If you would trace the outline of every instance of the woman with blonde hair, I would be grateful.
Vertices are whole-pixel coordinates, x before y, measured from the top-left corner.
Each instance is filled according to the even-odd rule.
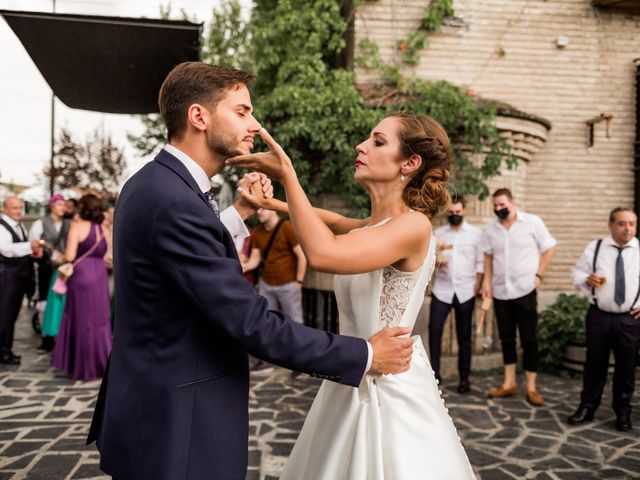
[[[368,138],[356,147],[355,178],[367,191],[371,200],[371,216],[365,219],[353,219],[312,207],[299,183],[290,159],[264,129],[260,134],[270,148],[269,152],[236,157],[227,163],[265,172],[284,185],[288,203],[270,201],[270,208],[288,212],[309,263],[315,270],[336,273],[334,288],[340,314],[340,333],[366,338],[384,327],[413,327],[435,265],[435,243],[430,219],[446,207],[450,199],[447,189],[451,161],[447,134],[440,124],[431,117],[401,112],[388,115],[373,130]],[[406,371],[397,375],[365,375],[358,389],[325,381],[321,385],[281,479],[371,480],[428,478],[457,480],[475,477],[446,408],[420,337],[416,335],[412,357],[406,359]]]

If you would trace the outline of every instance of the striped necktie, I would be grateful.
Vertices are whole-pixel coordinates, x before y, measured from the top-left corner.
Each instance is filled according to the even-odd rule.
[[[220,213],[219,206],[216,200],[214,195],[209,191],[205,191],[207,192],[203,192],[210,206],[218,218],[220,217]]]

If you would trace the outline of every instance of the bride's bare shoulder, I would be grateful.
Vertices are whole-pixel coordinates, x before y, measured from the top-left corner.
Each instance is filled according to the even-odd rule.
[[[413,211],[409,211],[393,217],[387,224],[394,229],[401,229],[404,234],[410,233],[422,237],[426,235],[431,236],[433,229],[430,219],[425,215],[419,212]]]

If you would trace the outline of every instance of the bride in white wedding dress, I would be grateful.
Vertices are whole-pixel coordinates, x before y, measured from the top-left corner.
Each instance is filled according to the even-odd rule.
[[[356,147],[355,179],[363,185],[371,197],[371,216],[365,220],[348,218],[311,206],[299,184],[290,160],[276,142],[264,131],[260,134],[270,148],[270,152],[237,157],[228,163],[263,171],[282,183],[286,191],[288,204],[272,201],[271,208],[288,212],[310,265],[316,269],[336,274],[334,287],[339,311],[340,333],[366,338],[385,327],[413,327],[435,264],[435,246],[430,219],[448,203],[446,187],[450,165],[448,136],[439,123],[429,117],[400,112],[386,117],[374,128],[369,138]],[[287,480],[371,480],[408,479],[460,480],[476,478],[443,400],[420,337],[415,335],[413,355],[407,371],[397,375],[365,375],[358,389],[326,381],[322,383],[281,478]]]

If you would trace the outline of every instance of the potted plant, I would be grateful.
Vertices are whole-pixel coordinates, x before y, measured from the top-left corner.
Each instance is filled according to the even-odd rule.
[[[585,318],[588,307],[588,300],[586,296],[575,294],[560,294],[554,303],[541,313],[537,336],[541,361],[553,371],[557,371],[564,367],[574,370],[582,371],[586,352]]]

